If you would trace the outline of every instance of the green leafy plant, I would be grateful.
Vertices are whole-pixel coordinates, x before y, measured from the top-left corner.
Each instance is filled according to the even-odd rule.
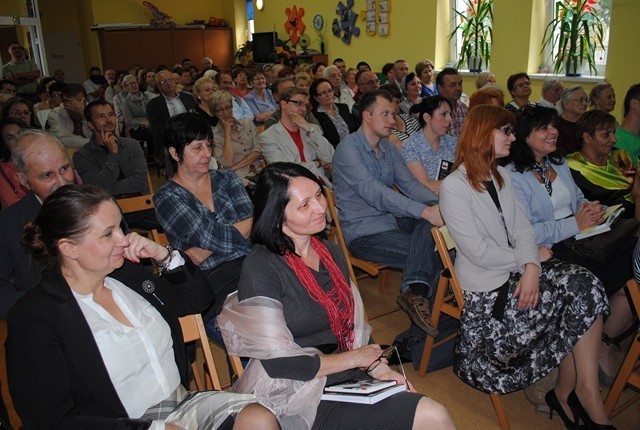
[[[449,40],[455,37],[459,30],[462,41],[457,67],[460,68],[465,62],[474,59],[480,58],[484,60],[485,64],[489,63],[491,56],[492,32],[493,10],[493,0],[465,0],[466,11],[459,11],[454,8],[454,19],[459,20],[458,24],[454,29],[449,36]],[[469,68],[479,72],[480,66],[472,67],[471,63]]]
[[[553,58],[554,73],[564,70],[568,74],[574,74],[586,61],[589,67],[590,72],[597,74],[595,59],[595,52],[598,47],[603,47],[604,31],[603,23],[594,7],[598,4],[598,0],[562,0],[555,3],[555,13],[554,18],[547,26],[544,32],[542,52],[549,46],[557,48],[557,52]]]

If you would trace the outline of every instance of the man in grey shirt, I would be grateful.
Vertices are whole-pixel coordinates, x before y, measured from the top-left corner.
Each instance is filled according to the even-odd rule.
[[[430,335],[437,336],[437,329],[431,322],[428,298],[434,295],[436,278],[441,266],[430,231],[433,226],[442,226],[443,222],[439,211],[437,195],[419,182],[409,171],[396,148],[387,140],[394,123],[394,109],[389,95],[385,91],[376,90],[363,95],[360,101],[362,112],[362,125],[360,129],[346,138],[338,147],[333,158],[333,175],[336,203],[345,239],[352,254],[357,257],[403,270],[403,278],[398,303],[409,315],[415,324]],[[394,185],[402,192],[394,191]]]

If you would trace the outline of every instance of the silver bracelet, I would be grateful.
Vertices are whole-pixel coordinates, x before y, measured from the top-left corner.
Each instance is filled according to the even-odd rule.
[[[160,273],[166,272],[172,260],[174,248],[170,245],[166,245],[165,247],[168,251],[168,255],[161,260],[156,260],[157,264],[158,264]]]

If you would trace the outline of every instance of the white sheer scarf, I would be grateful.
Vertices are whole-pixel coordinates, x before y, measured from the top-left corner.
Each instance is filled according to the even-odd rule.
[[[254,393],[258,402],[269,409],[276,415],[283,430],[294,429],[310,429],[315,419],[317,409],[326,381],[326,377],[303,381],[269,377],[260,362],[262,360],[285,357],[321,354],[316,348],[303,348],[296,344],[290,331],[286,324],[281,303],[273,299],[265,297],[255,297],[239,302],[236,294],[225,303],[224,308],[217,319],[228,352],[233,355],[251,358],[243,374],[233,387],[233,391],[240,393]],[[354,349],[366,345],[370,339],[371,327],[364,319],[363,304],[357,288],[351,282],[351,288],[354,299],[354,331]]]

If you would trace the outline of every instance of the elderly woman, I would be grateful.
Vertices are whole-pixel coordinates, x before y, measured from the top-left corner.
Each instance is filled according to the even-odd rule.
[[[476,79],[475,84],[477,90],[479,90],[488,87],[496,87],[497,83],[495,76],[495,74],[489,71],[485,71],[480,73]]]
[[[177,164],[177,170],[173,177],[154,194],[154,200],[157,218],[172,245],[185,252],[187,256],[205,272],[216,297],[216,305],[203,316],[205,323],[220,311],[227,295],[236,290],[243,259],[250,252],[251,244],[248,238],[252,224],[252,204],[239,177],[229,170],[208,170],[211,157],[212,130],[207,121],[195,113],[184,113],[172,118],[169,123],[166,134],[166,142],[169,154]]]
[[[258,182],[256,193],[255,222],[252,237],[255,244],[243,267],[238,297],[227,304],[219,319],[225,342],[231,353],[252,358],[234,388],[235,392],[252,393],[267,401],[265,405],[276,414],[283,430],[324,429],[421,429],[425,428],[454,429],[454,425],[445,408],[433,400],[418,394],[402,376],[389,367],[379,345],[370,343],[371,327],[366,323],[361,299],[355,286],[351,284],[344,256],[335,244],[315,237],[325,230],[327,205],[320,183],[313,173],[299,165],[291,163],[274,163],[266,167]],[[406,392],[401,392],[379,402],[374,406],[320,400],[324,387],[349,380],[371,378],[396,381],[400,385],[408,384]]]
[[[125,125],[128,129],[131,137],[139,141],[146,141],[149,153],[154,154],[153,135],[151,131],[146,111],[146,107],[149,101],[149,97],[139,89],[139,84],[134,75],[126,75],[122,80],[123,87],[127,95],[123,100],[122,109],[122,113]]]
[[[210,110],[218,117],[218,122],[213,131],[214,140],[213,154],[215,158],[222,167],[236,173],[245,186],[255,183],[255,177],[261,170],[260,158],[262,154],[257,130],[250,118],[246,118],[238,120],[233,117],[232,95],[225,91],[215,91],[210,98]]]
[[[355,97],[358,92],[358,86],[356,80],[356,75],[358,70],[354,68],[348,68],[343,78],[344,84],[343,88],[348,92],[351,97]]]
[[[172,251],[134,233],[125,235],[120,228],[121,212],[109,193],[93,185],[66,185],[46,199],[37,218],[26,226],[23,239],[27,247],[47,270],[41,283],[9,311],[6,349],[9,383],[14,404],[26,427],[35,429],[58,428],[150,429],[162,428],[176,430],[187,426],[169,414],[187,394],[189,363],[178,318],[185,315],[200,312],[211,304],[213,297],[201,272],[177,251]],[[186,414],[195,413],[216,428],[231,428],[234,414],[254,399],[220,391],[202,395],[204,402],[189,408]],[[254,403],[247,412],[258,412],[251,423],[240,424],[240,418],[234,428],[256,428],[263,423],[269,428],[277,428],[272,414]],[[164,276],[156,276],[138,264],[143,257],[156,260]],[[224,409],[220,415],[210,413],[217,409]]]
[[[458,142],[455,171],[444,180],[440,189],[440,209],[449,231],[456,244],[456,274],[465,293],[460,332],[456,347],[454,370],[467,384],[488,393],[507,393],[524,388],[540,379],[559,366],[558,385],[545,396],[550,409],[560,415],[567,428],[574,428],[578,419],[585,423],[589,429],[611,424],[600,398],[597,367],[603,318],[608,309],[607,299],[601,283],[591,272],[579,266],[552,259],[552,252],[546,247],[537,245],[534,232],[519,203],[508,172],[497,164],[498,159],[506,157],[515,138],[513,133],[514,115],[499,106],[477,106],[468,115]]]
[[[611,83],[603,82],[593,86],[589,94],[589,106],[593,109],[599,109],[605,112],[609,113],[614,110],[616,103],[615,91]]]
[[[19,179],[18,171],[11,157],[19,132],[23,129],[28,128],[23,122],[15,118],[5,118],[0,121],[0,203],[3,208],[7,207],[17,202],[29,192],[29,188]]]
[[[505,108],[510,111],[515,112],[530,104],[529,99],[531,92],[531,81],[529,77],[526,73],[522,72],[509,76],[507,83],[508,90],[514,99],[506,105]]]
[[[30,102],[20,97],[12,97],[3,104],[0,113],[0,119],[9,118],[14,118],[19,120],[30,127],[34,126],[40,128],[37,123],[37,119],[34,114],[33,108]]]
[[[420,96],[425,97],[438,94],[437,85],[433,82],[434,68],[434,63],[430,60],[424,60],[417,63],[415,67],[415,73],[418,77],[421,82],[422,89]]]
[[[232,78],[235,84],[234,88],[231,91],[231,93],[243,98],[248,95],[252,91],[248,84],[248,74],[243,68],[237,68],[232,71]],[[266,81],[266,77],[263,72],[261,72],[263,77],[265,77],[265,83]]]
[[[270,117],[278,107],[278,105],[273,96],[270,90],[266,89],[266,78],[262,72],[256,72],[251,76],[251,81],[253,88],[249,94],[244,97],[244,99],[254,115],[254,124],[259,125],[264,123],[266,119]]]
[[[574,181],[569,168],[562,155],[558,153],[556,143],[558,132],[554,125],[557,115],[556,109],[539,106],[532,106],[523,108],[515,129],[516,140],[511,147],[510,163],[507,167],[520,201],[535,232],[537,245],[551,248],[555,257],[587,268],[601,280],[610,301],[611,312],[604,325],[603,340],[616,338],[630,326],[632,319],[630,307],[623,288],[632,275],[631,266],[631,257],[637,238],[632,234],[613,252],[600,261],[570,251],[564,242],[582,230],[602,222],[603,211],[599,201],[589,202]],[[600,364],[600,381],[611,385],[616,370],[610,356],[612,346],[610,342],[602,346]]]
[[[346,104],[338,103],[334,103],[334,94],[331,83],[326,78],[319,78],[312,83],[309,89],[311,101],[313,107],[312,112],[323,130],[324,137],[329,141],[334,148],[351,133],[357,130],[359,126],[358,120],[350,113],[349,108]]]
[[[397,85],[388,83],[379,88],[385,91],[391,96],[395,112],[394,125],[391,131],[391,134],[388,139],[394,146],[400,150],[404,141],[412,135],[420,130],[420,124],[416,119],[407,114],[401,114],[399,108],[402,99],[402,95],[400,90]]]
[[[408,73],[405,78],[404,84],[407,95],[403,102],[399,105],[400,113],[404,114],[408,114],[412,107],[412,106],[417,105],[421,102],[422,98],[420,94],[422,90],[422,85],[417,75],[413,73]]]
[[[564,87],[561,81],[557,78],[550,78],[544,80],[541,91],[542,95],[541,100],[538,100],[537,104],[542,106],[556,109],[560,114],[562,111],[562,107],[560,102],[562,95],[564,91]]]
[[[218,86],[213,79],[203,77],[195,81],[193,88],[193,92],[196,102],[196,112],[199,114],[209,122],[210,126],[214,127],[218,124],[218,120],[214,112],[210,108],[210,98],[213,93],[218,90]]]
[[[425,98],[420,104],[415,106],[413,112],[418,113],[418,120],[422,128],[421,132],[416,132],[403,143],[401,154],[408,168],[418,180],[438,195],[441,182],[452,170],[456,152],[457,138],[446,134],[452,122],[451,114],[452,106],[449,100],[438,95]]]
[[[559,148],[566,154],[571,154],[579,149],[579,142],[576,133],[576,125],[587,109],[587,95],[582,86],[573,86],[566,89],[561,97],[562,112],[555,125],[559,132],[557,143]]]

